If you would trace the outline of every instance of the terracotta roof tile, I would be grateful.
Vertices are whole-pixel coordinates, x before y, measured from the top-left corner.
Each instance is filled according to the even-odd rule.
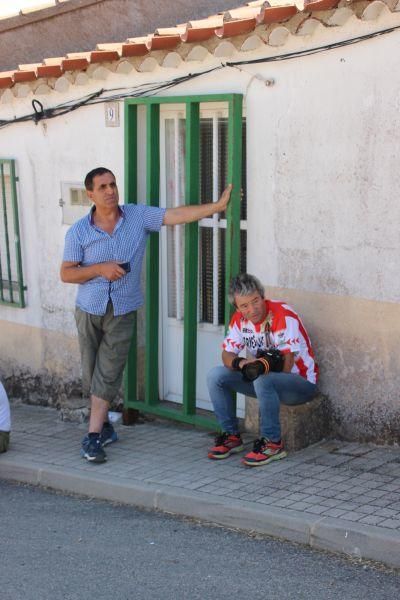
[[[34,71],[38,68],[37,67],[41,65],[43,63],[32,63],[28,64],[20,64],[18,65],[18,69],[24,71]]]
[[[43,64],[47,66],[52,65],[56,65],[61,66],[63,61],[64,59],[65,61],[65,57],[49,57],[51,58],[46,58],[43,60]]]
[[[255,7],[246,6],[233,9],[229,10],[224,13],[224,21],[232,20],[236,19],[240,20],[247,19],[256,18],[259,12],[261,7]]]
[[[149,37],[149,35],[144,36],[131,38],[129,38],[125,41],[127,42],[132,43],[146,43]]]
[[[14,71],[13,77],[13,81],[16,83],[31,81],[37,80],[36,69],[33,70],[20,70]]]
[[[304,0],[304,9],[308,11],[318,11],[329,10],[336,7],[339,3],[340,0]]]
[[[118,51],[114,50],[115,51],[95,50],[97,51],[92,51],[90,54],[90,62],[93,63],[109,62],[117,60],[121,57]]]
[[[294,3],[290,4],[278,6],[272,6],[264,7],[261,12],[257,18],[257,22],[260,24],[262,23],[267,24],[278,23],[286,20],[295,15],[298,11],[297,7]]]
[[[118,42],[120,43],[98,43],[96,46],[96,50],[101,51],[114,51],[118,53],[119,54],[121,54],[122,48],[122,42]]]
[[[67,53],[66,56],[67,59],[84,59],[88,61],[90,61],[91,52],[89,51],[85,51],[87,52],[81,51],[83,52],[75,52]]]
[[[204,27],[202,28],[188,27],[185,32],[181,37],[182,41],[186,43],[199,42],[205,41],[209,39],[215,35],[215,27]]]
[[[1,72],[0,75],[0,88],[5,88],[12,87],[13,83],[13,77],[14,71],[8,71],[6,72]]]
[[[154,35],[148,38],[146,45],[149,51],[156,50],[168,50],[176,47],[181,41],[180,35],[164,35],[160,36]]]
[[[197,20],[193,20],[188,22],[188,27],[199,29],[204,28],[215,28],[222,27],[224,20],[224,18],[222,14],[216,15],[211,16],[206,19]]]
[[[255,29],[256,24],[256,20],[253,16],[253,18],[247,19],[234,20],[225,22],[221,28],[216,29],[216,35],[221,38],[226,38],[247,33]]]
[[[160,28],[156,29],[155,33],[156,35],[165,36],[177,35],[181,35],[185,32],[186,28],[186,24],[181,24],[183,25],[177,25],[176,27],[164,28]]]
[[[62,67],[64,71],[83,70],[84,70],[88,67],[89,63],[87,59],[85,58],[66,58],[62,60]]]
[[[42,65],[37,67],[37,74],[38,78],[41,77],[59,77],[62,75],[63,71],[61,65]]]
[[[146,55],[149,51],[147,45],[144,43],[123,43],[122,46],[122,57],[129,57],[142,56]]]
[[[268,26],[287,21],[286,29],[295,35],[304,30],[303,23],[315,21],[309,14],[318,11],[331,11],[334,16],[337,12],[332,9],[347,7],[356,17],[361,18],[366,6],[373,5],[374,0],[254,0],[238,8],[212,15],[205,19],[194,20],[167,28],[159,28],[152,34],[145,36],[132,38],[114,43],[99,43],[93,51],[70,53],[63,57],[45,58],[42,64],[20,65],[18,70],[0,73],[0,88],[12,87],[16,82],[29,81],[42,77],[51,78],[58,78],[66,71],[86,71],[90,64],[119,61],[123,58],[143,57],[154,51],[171,51],[181,44],[192,43],[201,48],[202,43],[215,37],[224,39],[249,34],[258,26]],[[321,23],[327,26],[338,26],[346,22],[332,17],[326,22],[323,18]],[[55,0],[35,7],[36,10],[56,5]],[[394,0],[383,0],[390,10],[395,11]],[[202,47],[207,54],[208,47],[206,44]],[[312,28],[308,27],[307,31],[312,32]],[[58,0],[65,2],[70,0]]]

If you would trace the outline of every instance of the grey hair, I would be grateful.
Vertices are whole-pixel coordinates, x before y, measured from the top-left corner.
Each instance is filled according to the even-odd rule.
[[[228,293],[228,299],[231,304],[235,305],[235,296],[246,296],[258,292],[263,299],[265,291],[264,288],[258,279],[254,276],[246,273],[243,273],[236,276],[231,280]]]

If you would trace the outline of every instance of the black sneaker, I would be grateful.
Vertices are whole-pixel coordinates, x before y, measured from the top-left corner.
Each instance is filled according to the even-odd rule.
[[[100,440],[103,447],[110,444],[115,442],[118,440],[118,436],[112,424],[110,423],[105,423],[100,434]]]
[[[103,447],[110,444],[115,442],[119,439],[117,434],[115,431],[113,426],[109,423],[105,423],[100,434],[100,441]],[[89,440],[89,436],[87,433],[82,440],[82,447],[84,447],[88,444]]]
[[[106,461],[107,457],[101,443],[100,436],[94,437],[85,436],[82,442],[81,455],[82,458],[86,458],[90,462],[101,463]]]

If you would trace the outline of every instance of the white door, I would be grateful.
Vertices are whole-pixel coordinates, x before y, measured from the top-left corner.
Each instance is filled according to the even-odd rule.
[[[197,367],[196,407],[212,410],[206,383],[206,374],[214,366],[221,364],[221,346],[224,336],[223,316],[225,247],[226,220],[224,214],[201,220],[199,224],[199,275],[198,298]],[[160,363],[160,398],[178,403],[182,403],[183,333],[183,306],[184,225],[172,227],[163,227],[161,237],[161,285],[160,338],[161,344]],[[227,110],[223,105],[200,105],[200,202],[216,201],[226,184],[228,154],[227,149]],[[167,208],[184,204],[185,176],[185,111],[182,105],[162,105],[161,110],[160,137],[161,163],[160,204]],[[246,227],[244,198],[242,205],[241,237],[242,241],[241,269],[245,270]],[[244,416],[244,398],[238,396],[238,416]],[[243,169],[243,187],[245,191],[245,169]],[[243,164],[245,165],[245,143],[243,149]]]

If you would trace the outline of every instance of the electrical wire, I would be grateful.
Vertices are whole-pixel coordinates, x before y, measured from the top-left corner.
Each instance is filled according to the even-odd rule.
[[[311,55],[323,52],[327,50],[331,50],[352,45],[390,33],[400,29],[400,25],[394,27],[381,30],[353,38],[309,49],[301,50],[286,54],[263,58],[231,62],[227,62],[225,66],[233,66],[247,64],[269,63],[271,62],[288,60]]]
[[[203,71],[192,73],[169,80],[152,84],[145,83],[129,88],[101,89],[78,100],[68,101],[51,108],[44,108],[42,103],[36,99],[32,100],[33,113],[7,120],[7,119],[0,120],[0,129],[10,125],[23,122],[32,121],[36,124],[40,121],[54,118],[74,111],[85,106],[130,98],[154,95],[159,92],[179,85],[193,79],[227,67],[236,67],[242,65],[246,65],[277,62],[294,59],[340,48],[345,47],[388,34],[400,29],[400,25],[353,38],[308,49],[263,58],[238,61],[229,61]]]
[[[84,106],[120,100],[120,99],[154,95],[158,92],[175,86],[187,81],[224,67],[224,65],[220,65],[207,70],[196,73],[192,73],[163,82],[154,84],[147,83],[131,88],[119,88],[106,90],[101,89],[76,101],[70,101],[60,104],[55,107],[45,109],[40,101],[36,99],[32,99],[32,107],[34,112],[23,116],[8,120],[0,120],[0,129],[12,124],[32,121],[36,124],[40,121],[54,118],[76,110]],[[112,93],[117,92],[122,89],[126,91],[119,93]]]

